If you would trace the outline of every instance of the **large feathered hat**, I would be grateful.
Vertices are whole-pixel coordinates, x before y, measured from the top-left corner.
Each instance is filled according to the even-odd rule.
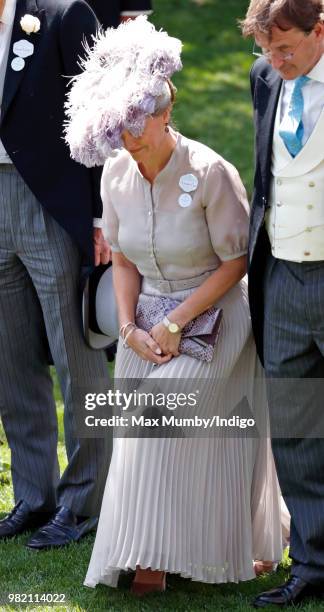
[[[180,56],[181,50],[181,41],[169,36],[165,31],[157,31],[144,15],[121,24],[117,29],[110,28],[103,32],[99,32],[95,39],[93,48],[86,47],[86,56],[82,63],[82,73],[73,78],[67,98],[66,106],[65,139],[70,148],[72,158],[88,167],[103,165],[112,150],[123,146],[121,135],[124,130],[128,130],[135,138],[143,132],[147,116],[153,114],[157,108],[157,99],[166,94],[167,81],[174,73],[182,68]]]

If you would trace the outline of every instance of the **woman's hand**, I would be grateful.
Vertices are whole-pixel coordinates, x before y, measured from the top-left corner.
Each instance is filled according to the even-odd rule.
[[[136,327],[132,332],[127,339],[127,345],[135,351],[137,355],[143,359],[143,360],[150,361],[159,365],[168,362],[172,357],[171,352],[165,354],[164,352],[156,341],[145,331]],[[162,356],[162,352],[164,353]]]
[[[169,354],[173,356],[179,356],[179,350],[178,350],[181,338],[181,333],[171,333],[161,321],[151,329],[150,334],[155,341],[161,349],[164,355]]]

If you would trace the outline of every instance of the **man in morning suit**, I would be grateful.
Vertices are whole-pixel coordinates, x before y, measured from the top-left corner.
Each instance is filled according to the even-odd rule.
[[[44,548],[76,541],[93,527],[99,508],[108,465],[104,440],[79,439],[75,427],[75,414],[80,408],[80,385],[89,385],[96,379],[107,380],[106,360],[103,353],[90,350],[83,341],[78,290],[80,264],[107,263],[110,253],[100,228],[101,206],[99,192],[100,175],[72,161],[63,139],[64,101],[69,77],[79,72],[78,61],[83,52],[83,39],[90,41],[99,26],[94,13],[83,0],[0,0],[0,304],[0,410],[3,424],[11,451],[12,475],[16,506],[0,524],[0,539],[42,526],[27,543],[30,548]],[[48,364],[48,344],[56,367],[65,403],[68,466],[60,479],[57,455],[57,419]]]
[[[322,596],[324,591],[324,438],[308,436],[303,432],[312,412],[317,409],[318,398],[312,391],[316,381],[324,378],[324,75],[324,9],[322,0],[251,0],[242,28],[244,36],[253,36],[261,55],[252,68],[251,79],[256,136],[256,162],[249,250],[249,286],[252,321],[259,354],[263,361],[268,383],[271,427],[273,438],[272,445],[282,492],[291,515],[290,555],[292,559],[291,577],[285,584],[258,596],[254,602],[255,607],[264,607],[271,603],[281,606],[297,603],[309,595]],[[302,433],[294,437],[287,425],[293,428],[303,421]],[[285,438],[274,433],[280,420]],[[322,413],[322,400],[318,406]]]
[[[151,0],[87,0],[88,3],[97,15],[99,21],[106,30],[109,27],[116,27],[119,25],[120,21],[135,17],[141,14],[149,14],[152,12],[151,7]]]

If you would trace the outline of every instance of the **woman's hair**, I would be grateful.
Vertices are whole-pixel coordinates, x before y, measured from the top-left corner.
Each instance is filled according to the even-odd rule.
[[[324,0],[251,0],[245,19],[240,22],[242,32],[244,37],[253,36],[259,32],[268,35],[271,39],[271,30],[275,26],[283,30],[287,30],[293,27],[300,29],[306,33],[310,33],[318,22],[324,20]]]
[[[165,86],[162,95],[158,96],[155,101],[155,110],[153,114],[155,116],[161,115],[167,108],[171,106],[175,103],[177,90],[176,88],[170,79],[165,80]]]

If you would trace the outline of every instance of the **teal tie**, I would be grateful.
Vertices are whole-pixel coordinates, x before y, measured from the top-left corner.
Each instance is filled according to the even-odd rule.
[[[303,86],[310,80],[308,76],[300,76],[295,81],[294,87],[291,98],[289,110],[285,116],[280,127],[279,133],[284,143],[290,154],[294,157],[299,153],[303,146],[302,142],[304,131],[302,119],[304,107],[304,102],[302,90]]]

